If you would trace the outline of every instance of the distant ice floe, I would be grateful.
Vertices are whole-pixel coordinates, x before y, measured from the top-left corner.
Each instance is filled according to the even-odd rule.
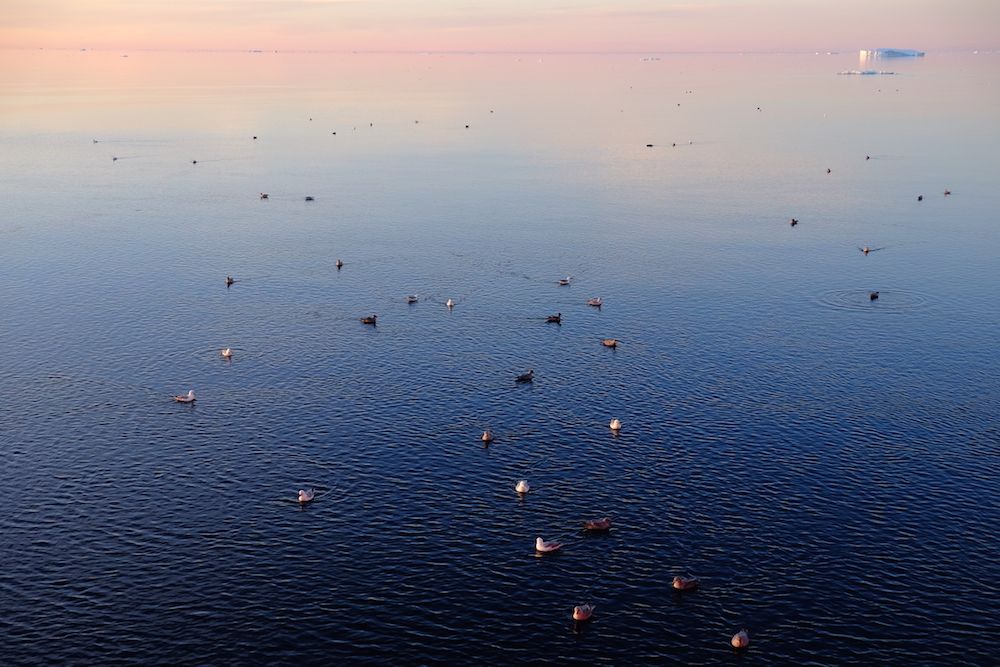
[[[921,57],[925,56],[925,52],[908,49],[896,49],[883,48],[879,49],[861,49],[859,55],[862,59],[877,58]]]
[[[878,75],[893,75],[896,73],[891,71],[871,70],[849,70],[845,71],[838,72],[839,75],[861,75],[865,76]]]

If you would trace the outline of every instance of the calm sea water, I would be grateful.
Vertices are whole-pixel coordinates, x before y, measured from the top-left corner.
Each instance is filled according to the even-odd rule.
[[[3,664],[420,664],[517,661],[594,664],[985,664],[994,660],[1000,609],[998,473],[1000,337],[998,54],[944,54],[876,64],[893,76],[837,76],[859,66],[854,56],[637,56],[39,53],[0,55],[0,378],[6,398],[0,418],[0,652]],[[677,596],[669,581],[682,572],[702,577],[701,590]],[[584,535],[581,521],[607,515],[615,524],[608,535]],[[535,537],[567,542],[559,555],[535,557]],[[752,633],[749,651],[734,655],[727,641],[743,625]],[[596,603],[594,621],[574,627],[571,608]],[[321,493],[301,509],[295,492],[314,485]],[[170,402],[192,387],[199,395],[193,407]],[[532,367],[535,384],[516,386],[512,378]],[[521,477],[534,488],[522,499],[512,489]],[[498,435],[487,449],[478,439],[486,427]],[[613,416],[625,423],[618,438],[606,426]],[[378,313],[377,329],[358,321]]]

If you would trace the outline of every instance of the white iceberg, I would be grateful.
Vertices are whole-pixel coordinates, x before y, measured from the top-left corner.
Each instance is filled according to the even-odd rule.
[[[869,70],[850,70],[838,72],[839,75],[862,75],[866,76],[877,75],[893,75],[896,73],[891,71]]]
[[[923,57],[926,52],[908,49],[899,49],[881,48],[879,49],[862,49],[859,54],[862,59],[910,57]]]

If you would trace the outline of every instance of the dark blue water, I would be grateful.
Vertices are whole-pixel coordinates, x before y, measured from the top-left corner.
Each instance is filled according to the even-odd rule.
[[[559,663],[988,664],[1000,625],[998,393],[997,148],[995,57],[947,56],[899,65],[896,77],[837,77],[850,58],[688,57],[641,64],[636,58],[397,57],[345,62],[320,56],[274,56],[265,70],[248,55],[134,55],[126,64],[94,53],[37,55],[32,76],[5,79],[0,232],[0,374],[7,400],[0,419],[0,652],[3,664],[414,664],[527,661]],[[676,595],[670,579],[686,572],[702,578],[700,591]],[[581,521],[605,515],[614,521],[607,535],[584,535]],[[751,629],[751,648],[735,655],[728,638],[742,626]],[[535,537],[566,542],[561,554],[536,556]],[[573,625],[573,605],[596,603],[593,622]],[[319,499],[300,508],[295,492],[313,486]],[[199,397],[193,406],[169,400],[192,387]],[[522,477],[533,487],[523,499],[512,488]],[[478,438],[489,427],[498,437],[488,448]],[[69,66],[81,89],[60,80]],[[529,367],[535,383],[513,383]]]

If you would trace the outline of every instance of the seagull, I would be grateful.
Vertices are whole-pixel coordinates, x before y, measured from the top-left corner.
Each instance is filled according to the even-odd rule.
[[[454,307],[455,303],[453,299],[449,298],[446,302],[446,306],[450,309]]]
[[[917,200],[918,202],[923,201],[923,195],[918,195]]]
[[[408,304],[412,304],[417,303],[419,299],[417,295],[408,295],[406,298],[406,303]]]
[[[221,355],[223,358],[230,359],[232,356],[232,352],[231,348],[228,347],[221,350]]]
[[[737,649],[742,649],[748,647],[750,640],[748,630],[743,628],[731,638],[731,645]]]
[[[338,271],[342,268],[344,264],[342,260],[341,259],[337,259],[335,263],[335,265],[338,270]]]
[[[227,275],[226,280],[226,286],[228,287],[232,285],[235,281],[232,277]]]
[[[879,292],[878,291],[874,291],[869,294],[870,301],[873,301],[878,300],[879,296]]]
[[[376,326],[377,314],[371,314],[373,315],[360,318],[361,323]]]
[[[858,247],[859,251],[866,255],[872,252],[878,251],[884,249],[884,247],[872,248],[868,246]]]
[[[573,619],[576,621],[586,621],[590,619],[595,609],[595,605],[589,604],[583,604],[585,605],[575,606],[573,612]]]
[[[563,544],[556,542],[547,542],[540,537],[536,538],[535,548],[538,553],[549,553],[557,551],[562,548]]]
[[[612,348],[616,348],[618,343],[617,339],[610,338],[602,340],[602,345],[606,347]]]
[[[561,324],[561,312],[554,315],[550,315],[546,317],[546,323],[552,323]]]
[[[621,430],[622,424],[618,418],[613,418],[609,425],[610,429],[616,433]]]
[[[314,489],[304,490],[299,489],[298,494],[298,502],[304,504],[311,502],[315,498],[315,493]]]
[[[948,196],[951,195],[951,191],[947,189],[943,192],[944,196]]]
[[[794,227],[795,226],[799,223],[799,220],[794,218],[791,218],[790,221],[790,225]]]
[[[490,430],[485,430],[480,438],[483,442],[488,444],[494,440],[494,436]]]
[[[558,280],[557,284],[561,286],[568,286],[570,283],[571,276],[567,276],[566,278],[560,279]]]
[[[265,199],[269,199],[269,194],[267,193],[262,192],[259,194],[259,198],[263,200]]]
[[[515,486],[515,491],[520,494],[527,494],[530,490],[530,486],[527,481],[522,479],[523,480],[519,480]]]
[[[672,583],[672,587],[677,590],[693,590],[699,587],[699,581],[696,577],[686,576],[688,577],[680,576],[674,576]]]
[[[529,369],[528,371],[520,375],[515,378],[515,382],[520,383],[526,383],[533,382],[533,370]]]
[[[306,196],[305,199],[306,202],[314,201],[314,197],[312,196]]]
[[[602,301],[601,297],[595,297],[587,300],[587,305],[599,308],[602,306]]]
[[[173,397],[173,401],[181,403],[191,403],[195,402],[196,398],[194,390],[192,389],[185,395],[178,395]]]
[[[608,531],[611,527],[611,520],[607,517],[603,517],[603,518],[584,521],[584,529],[590,531],[599,532]]]

